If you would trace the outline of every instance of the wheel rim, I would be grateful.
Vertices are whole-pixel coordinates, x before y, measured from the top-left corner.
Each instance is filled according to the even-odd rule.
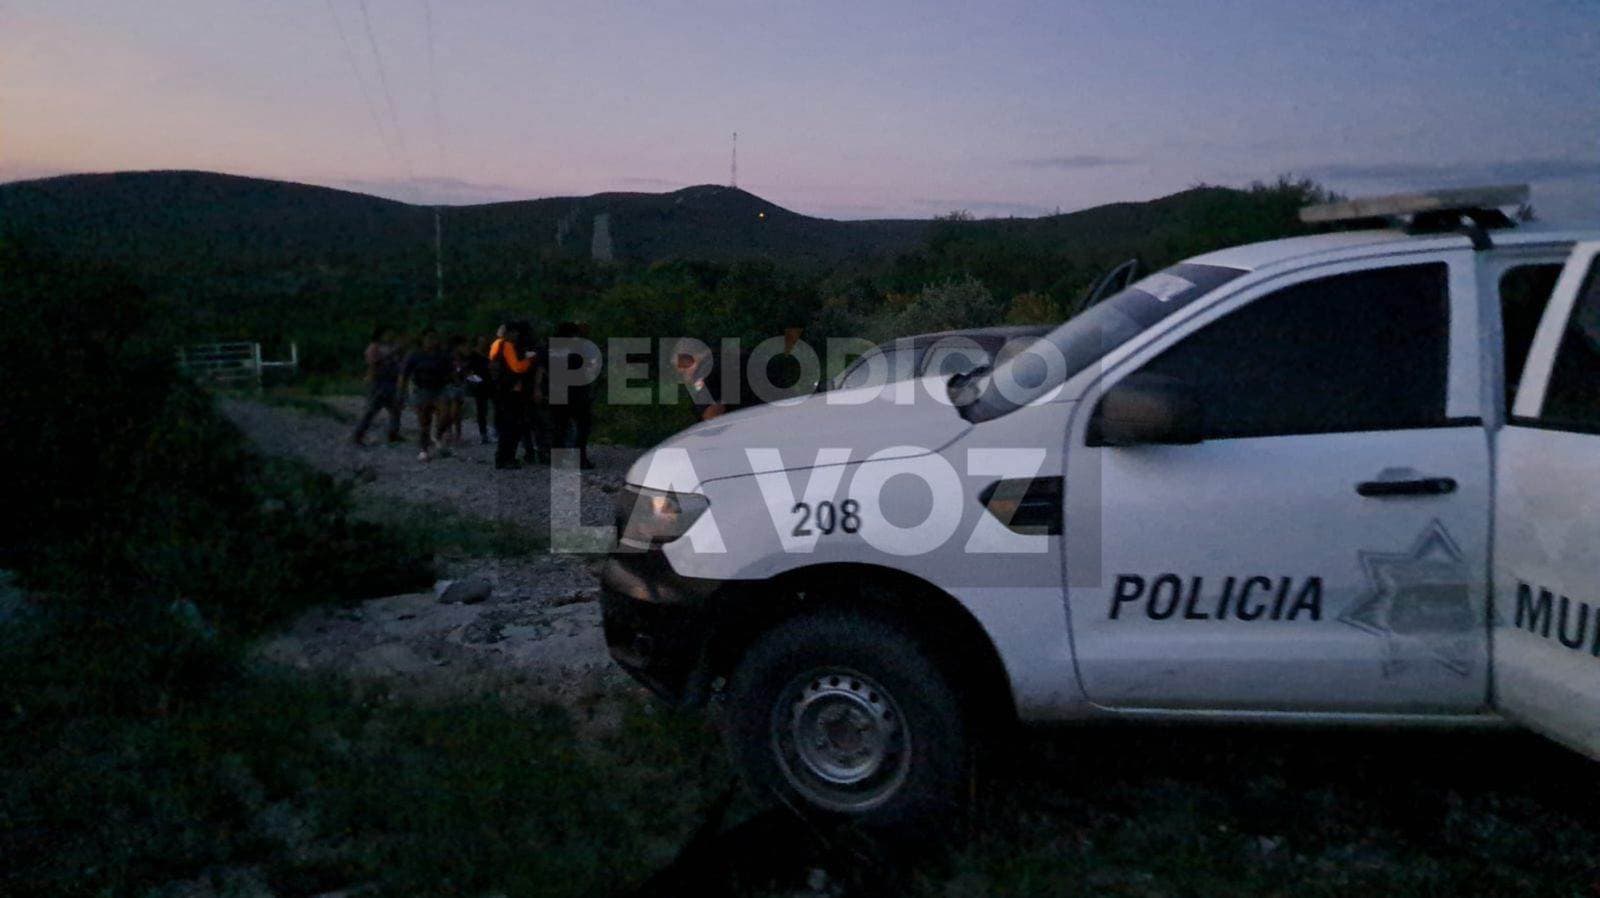
[[[798,675],[785,686],[773,711],[771,742],[786,780],[810,802],[833,811],[866,811],[887,801],[905,781],[911,761],[911,739],[902,714],[892,695],[874,680],[856,671],[843,668],[823,668]]]

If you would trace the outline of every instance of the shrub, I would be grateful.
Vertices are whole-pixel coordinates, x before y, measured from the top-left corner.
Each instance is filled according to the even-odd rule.
[[[215,411],[210,395],[178,375],[155,307],[111,270],[78,268],[13,245],[0,248],[0,380],[11,388],[2,429],[11,436],[11,470],[0,497],[11,513],[0,518],[0,557],[40,599],[43,655],[24,655],[31,688],[81,687],[84,703],[135,710],[158,708],[211,680],[226,666],[226,645],[313,603],[401,591],[429,579],[428,547],[350,518],[350,488],[304,467],[257,458],[234,427]]]
[[[889,319],[887,337],[990,326],[1000,322],[1005,308],[980,281],[969,275],[958,279],[950,279],[924,287],[914,300]]]

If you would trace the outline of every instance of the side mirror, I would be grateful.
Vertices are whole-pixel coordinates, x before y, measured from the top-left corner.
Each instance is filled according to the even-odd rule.
[[[1089,426],[1088,443],[1097,446],[1129,446],[1159,444],[1193,444],[1201,441],[1203,414],[1199,401],[1190,387],[1176,378],[1152,374],[1134,374],[1115,385],[1103,395]]]

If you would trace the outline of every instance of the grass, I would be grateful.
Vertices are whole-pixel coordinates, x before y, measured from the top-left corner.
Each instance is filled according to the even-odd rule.
[[[1527,733],[1496,733],[1095,727],[1031,736],[1003,758],[1004,775],[990,789],[980,831],[921,892],[946,896],[1073,894],[1138,895],[1427,895],[1594,894],[1600,887],[1600,827],[1593,814],[1600,792],[1592,762]]]
[[[617,733],[598,739],[580,737],[572,714],[553,706],[525,706],[494,695],[446,706],[397,701],[376,686],[361,688],[267,671],[241,676],[204,701],[160,718],[85,716],[26,726],[10,719],[0,751],[0,840],[8,859],[0,868],[0,892],[10,895],[140,894],[164,884],[207,882],[223,893],[255,882],[279,894],[307,894],[366,885],[382,895],[580,895],[609,893],[667,860],[725,776],[699,727],[629,702]]]
[[[362,496],[357,494],[354,515],[357,519],[381,525],[421,550],[425,549],[447,558],[510,558],[546,553],[550,549],[548,535],[538,528],[531,528],[518,521],[489,519],[463,513],[443,503],[411,502],[391,497]]]
[[[619,697],[621,724],[595,732],[577,711],[520,701],[514,682],[451,705],[399,699],[382,689],[257,669],[228,680],[207,698],[162,715],[50,717],[23,703],[0,726],[0,842],[10,860],[0,867],[0,892],[7,894],[139,894],[169,883],[208,883],[221,894],[261,885],[283,895],[366,887],[378,895],[620,895],[670,861],[730,780],[719,746],[697,718],[668,714],[638,698]],[[900,893],[925,896],[1122,895],[1593,895],[1600,838],[1593,812],[1598,790],[1591,763],[1525,734],[1097,727],[1025,734],[997,763],[968,841],[947,855],[920,858],[902,877]],[[771,884],[746,880],[728,894],[772,894]],[[794,854],[795,845],[769,847],[779,860]],[[729,841],[728,851],[767,848]]]

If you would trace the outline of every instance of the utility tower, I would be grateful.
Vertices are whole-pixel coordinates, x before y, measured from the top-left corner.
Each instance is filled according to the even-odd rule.
[[[732,136],[732,151],[730,175],[730,187],[737,188],[737,132],[735,131]]]
[[[442,242],[442,231],[441,212],[439,206],[434,206],[433,211],[434,215],[436,276],[436,304],[442,305],[444,296],[443,291]]]

